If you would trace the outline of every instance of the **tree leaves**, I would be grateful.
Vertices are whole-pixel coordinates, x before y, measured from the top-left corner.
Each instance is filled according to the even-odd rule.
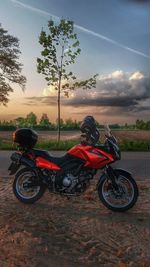
[[[76,33],[74,33],[74,26],[73,22],[69,20],[61,19],[59,24],[56,24],[53,20],[49,20],[48,25],[49,33],[42,30],[39,39],[39,43],[43,46],[43,50],[41,52],[42,59],[37,58],[37,71],[45,75],[45,79],[48,83],[48,85],[53,85],[56,87],[60,85],[61,86],[60,90],[65,92],[66,95],[66,90],[73,90],[77,88],[90,89],[96,86],[96,79],[97,75],[95,75],[91,78],[87,80],[83,81],[79,81],[74,83],[73,82],[76,78],[72,71],[68,71],[68,67],[72,64],[74,64],[77,57],[80,54],[81,50],[79,46],[80,44]],[[61,85],[63,79],[63,85]]]
[[[43,48],[41,52],[42,58],[37,58],[37,71],[45,76],[45,81],[46,79],[48,85],[53,85],[58,92],[58,131],[59,133],[58,138],[58,142],[60,138],[60,95],[62,91],[66,97],[69,97],[69,91],[77,88],[90,89],[96,86],[96,79],[97,75],[95,75],[91,78],[84,81],[80,81],[73,83],[76,79],[76,77],[73,72],[69,70],[69,66],[75,63],[76,59],[81,52],[79,40],[77,39],[77,35],[74,31],[74,25],[73,21],[61,19],[59,24],[55,23],[51,18],[48,23],[48,28],[49,32],[47,32],[42,30],[40,34],[39,41]]]
[[[26,78],[22,75],[21,74],[22,68],[22,64],[18,61],[21,51],[20,53],[19,46],[19,42],[18,38],[15,37],[8,34],[7,30],[4,30],[0,23],[0,103],[6,105],[9,99],[8,98],[10,92],[13,92],[13,88],[10,84],[14,83],[18,84],[24,91],[26,80]]]
[[[48,78],[44,78],[49,82],[55,82],[60,76],[62,80],[71,78],[71,75],[75,80],[75,77],[72,72],[66,72],[66,68],[71,64],[75,63],[75,60],[81,50],[79,47],[79,42],[77,39],[77,35],[72,31],[74,30],[73,26],[73,22],[69,20],[61,19],[60,23],[58,25],[54,23],[53,19],[49,21],[48,24],[49,33],[46,32],[42,30],[40,34],[39,41],[39,43],[43,46],[43,50],[41,51],[41,55],[44,59],[37,59],[37,71],[40,73],[44,74],[46,76],[51,76]]]
[[[79,89],[80,88],[85,90],[86,89],[91,89],[96,87],[96,79],[98,75],[99,74],[95,74],[92,78],[82,81],[78,81],[72,84],[69,88],[71,90]]]
[[[36,125],[37,123],[37,119],[36,115],[32,112],[31,112],[27,115],[26,120],[26,122],[29,128],[30,127],[32,126],[30,125]]]

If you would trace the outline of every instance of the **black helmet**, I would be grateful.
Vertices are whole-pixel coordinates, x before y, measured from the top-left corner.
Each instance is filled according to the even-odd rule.
[[[87,144],[91,145],[95,145],[98,141],[100,136],[98,129],[96,127],[96,122],[93,116],[92,116],[89,115],[84,118],[80,128],[82,133],[86,134],[85,135]]]
[[[81,124],[81,127],[80,128],[82,133],[93,132],[96,130],[96,124],[95,120],[93,116],[87,115],[89,116],[86,116],[83,120]]]

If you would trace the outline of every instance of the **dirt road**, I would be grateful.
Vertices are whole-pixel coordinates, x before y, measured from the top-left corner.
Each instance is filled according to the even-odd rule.
[[[68,200],[59,196],[52,195],[47,192],[40,201],[33,205],[28,206],[20,203],[14,196],[12,192],[12,183],[13,179],[0,179],[0,267],[83,267],[150,267],[150,261],[150,184],[149,165],[150,153],[139,154],[125,153],[121,164],[126,165],[125,168],[128,167],[136,168],[137,177],[140,194],[137,204],[132,210],[122,214],[112,212],[107,209],[100,203],[95,189],[96,179],[87,193],[80,197]],[[0,152],[0,168],[8,166],[8,160],[9,152],[4,153]],[[140,171],[143,175],[143,169],[146,169],[147,177],[141,176]]]
[[[112,133],[116,136],[119,141],[126,140],[132,140],[149,141],[150,139],[150,131],[144,130],[112,130]],[[80,140],[81,131],[73,130],[71,131],[61,131],[61,140]],[[42,140],[57,140],[57,131],[37,131],[39,138],[40,142]],[[3,140],[8,140],[12,142],[12,135],[13,131],[0,131],[0,138]],[[104,138],[104,131],[102,130],[100,130],[100,140],[103,140]]]

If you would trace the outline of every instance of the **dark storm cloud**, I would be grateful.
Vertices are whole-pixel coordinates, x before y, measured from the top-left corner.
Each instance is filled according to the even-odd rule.
[[[150,105],[148,106],[136,106],[132,108],[132,111],[135,112],[150,111]]]
[[[94,99],[90,98],[83,99],[75,98],[77,99],[68,100],[65,104],[65,105],[77,107],[86,106],[96,106],[98,107],[103,106],[120,107],[125,107],[134,106],[138,104],[137,100],[131,98],[130,100],[128,97],[129,96],[125,96],[105,97],[98,96],[100,97]]]
[[[136,72],[131,74],[120,71],[117,71],[105,76],[100,76],[97,84],[97,88],[95,89],[84,91],[86,90],[78,90],[74,91],[74,96],[69,98],[69,99],[62,96],[61,100],[62,105],[70,107],[79,108],[87,108],[91,107],[96,109],[97,108],[103,108],[101,113],[104,114],[113,110],[113,114],[121,113],[134,112],[132,113],[141,112],[148,112],[150,109],[150,77],[145,77],[141,72]],[[31,97],[27,98],[25,105],[31,105],[29,106],[38,105],[57,106],[57,96],[47,96],[45,97]]]
[[[141,105],[141,102],[145,101],[150,100],[150,78],[140,78],[139,80],[139,74],[137,71],[137,79],[136,81],[135,76],[130,77],[130,78],[117,79],[113,77],[107,77],[102,79],[98,82],[94,97],[92,96],[92,92],[85,97],[84,95],[80,95],[76,94],[77,95],[73,98],[72,98],[65,102],[65,105],[68,105],[76,107],[94,106],[97,107],[122,107],[125,111],[128,107],[128,110],[135,110],[140,111],[148,109],[144,106],[146,105]]]
[[[139,4],[143,4],[150,3],[150,0],[128,0],[128,2],[138,3]]]
[[[39,106],[43,105],[47,105],[51,106],[56,105],[57,97],[55,96],[47,96],[41,97],[43,96],[39,97],[36,97],[37,96],[33,97],[28,97],[26,98],[26,102],[23,104],[29,106],[41,105]]]

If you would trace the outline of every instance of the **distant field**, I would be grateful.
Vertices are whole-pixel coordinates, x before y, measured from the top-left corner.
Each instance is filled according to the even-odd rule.
[[[37,143],[36,148],[50,150],[67,150],[74,146],[75,145],[81,140],[80,135],[81,135],[80,131],[62,131],[61,134],[61,140],[58,144],[57,139],[57,132],[55,131],[38,131],[39,138]],[[122,151],[150,151],[150,131],[145,131],[141,130],[141,131],[118,130],[114,130],[113,133],[119,141],[120,147]],[[12,137],[12,132],[6,131],[0,131],[0,150],[10,150],[15,149],[15,146],[13,146]],[[104,131],[101,131],[101,133],[100,142],[103,143],[105,138]]]
[[[117,137],[120,142],[124,140],[131,141],[136,141],[134,140],[141,141],[150,141],[150,131],[140,130],[113,130],[112,133]],[[61,134],[61,139],[64,140],[80,140],[80,136],[81,132],[79,131],[62,131]],[[46,140],[57,140],[57,132],[55,131],[38,131],[39,137],[39,141]],[[12,132],[6,131],[0,131],[0,139],[10,141],[12,140]],[[101,131],[101,138],[102,142],[104,138],[104,133],[105,132]]]
[[[146,141],[150,141],[150,131],[140,130],[116,130],[112,131],[114,135],[118,138],[118,140],[122,141],[123,140],[129,140],[133,141],[137,140]]]

